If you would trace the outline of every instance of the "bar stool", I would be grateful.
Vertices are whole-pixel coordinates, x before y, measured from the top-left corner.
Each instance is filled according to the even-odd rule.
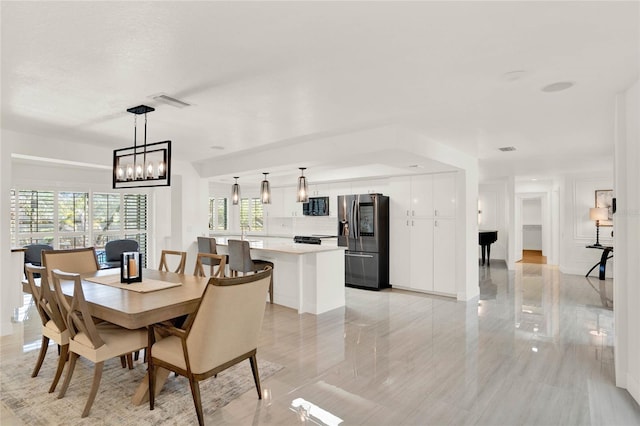
[[[198,252],[201,253],[217,254],[217,248],[216,239],[213,237],[197,237],[198,248]],[[210,265],[210,275],[213,275],[214,267],[215,266],[219,265],[220,261],[215,258],[211,258],[203,257],[201,260],[203,265]],[[225,264],[228,264],[228,259],[226,255],[222,255],[225,259]]]
[[[249,242],[244,240],[228,240],[228,245],[229,269],[232,276],[237,276],[238,271],[244,274],[248,272],[257,272],[263,270],[266,265],[270,266],[272,269],[274,266],[273,262],[251,258]],[[273,273],[272,273],[269,286],[269,295],[270,303],[273,304]]]

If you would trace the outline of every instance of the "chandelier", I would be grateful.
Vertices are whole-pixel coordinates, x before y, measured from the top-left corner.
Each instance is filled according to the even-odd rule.
[[[154,112],[155,108],[144,105],[130,108],[126,110],[134,115],[134,146],[113,150],[113,189],[124,188],[170,186],[171,150],[171,141],[158,142],[147,144],[147,113]],[[137,145],[137,116],[144,114],[144,140],[142,145]]]

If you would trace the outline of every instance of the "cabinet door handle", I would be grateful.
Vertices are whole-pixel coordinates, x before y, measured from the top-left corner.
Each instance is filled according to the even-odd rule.
[[[409,221],[408,219],[406,225],[409,226]]]
[[[438,227],[438,221],[436,221],[438,220],[434,221],[434,226],[437,227]]]
[[[406,216],[409,216],[409,210],[406,211]]]
[[[414,226],[414,221],[412,219],[411,223],[412,221],[412,226]]]
[[[437,216],[438,216],[438,212],[437,208],[434,212],[434,215]]]

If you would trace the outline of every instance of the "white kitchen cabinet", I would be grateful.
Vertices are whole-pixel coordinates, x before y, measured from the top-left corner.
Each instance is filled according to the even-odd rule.
[[[455,253],[455,219],[435,219],[433,226],[433,239],[434,243],[433,262],[433,291],[439,293],[457,295],[455,284],[456,280]]]
[[[271,188],[271,204],[265,205],[265,211],[268,217],[284,217],[284,188]]]
[[[331,183],[329,186],[329,211],[331,217],[337,217],[338,211],[338,197],[342,195],[346,195],[350,194],[351,187],[350,183],[346,182],[340,182],[336,183]]]
[[[434,239],[433,220],[424,218],[410,219],[409,224],[411,236],[410,245],[410,287],[417,290],[429,292],[434,291],[433,283],[435,263],[433,255],[434,251]]]
[[[411,177],[411,189],[410,208],[412,217],[432,217],[434,208],[433,197],[433,179],[432,175],[419,175]]]
[[[408,218],[400,218],[398,219],[390,219],[389,228],[390,226],[389,239],[389,277],[390,283],[394,286],[409,288],[411,284],[411,267],[410,250],[411,232],[410,223]]]
[[[433,175],[433,217],[454,217],[456,208],[456,178],[455,174],[448,173]]]
[[[377,179],[370,179],[372,180],[353,181],[351,184],[351,188],[349,193],[354,195],[363,194],[379,193],[386,194],[386,190],[388,185],[387,180]]]
[[[390,282],[394,286],[452,296],[456,296],[455,279],[455,181],[456,177],[455,173],[421,175],[392,178],[389,185],[390,207]]]
[[[329,196],[330,186],[329,184],[309,184],[308,187],[308,195],[311,197],[316,197]]]
[[[283,197],[284,195],[284,217],[299,217],[303,216],[302,211],[302,203],[297,201],[297,187],[285,187]]]

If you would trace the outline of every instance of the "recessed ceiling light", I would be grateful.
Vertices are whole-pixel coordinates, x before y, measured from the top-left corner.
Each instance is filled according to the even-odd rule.
[[[504,147],[498,148],[499,150],[504,152],[515,151],[516,149],[515,147],[511,146],[507,147]]]
[[[513,82],[518,80],[522,78],[526,75],[526,71],[522,70],[515,70],[503,74],[501,79],[507,82]]]
[[[210,149],[215,150],[222,150],[226,149],[222,146],[214,145],[215,146],[210,146]]]
[[[575,84],[572,82],[564,81],[566,82],[558,82],[550,84],[541,88],[541,91],[546,92],[556,92],[565,90],[570,88]]]

